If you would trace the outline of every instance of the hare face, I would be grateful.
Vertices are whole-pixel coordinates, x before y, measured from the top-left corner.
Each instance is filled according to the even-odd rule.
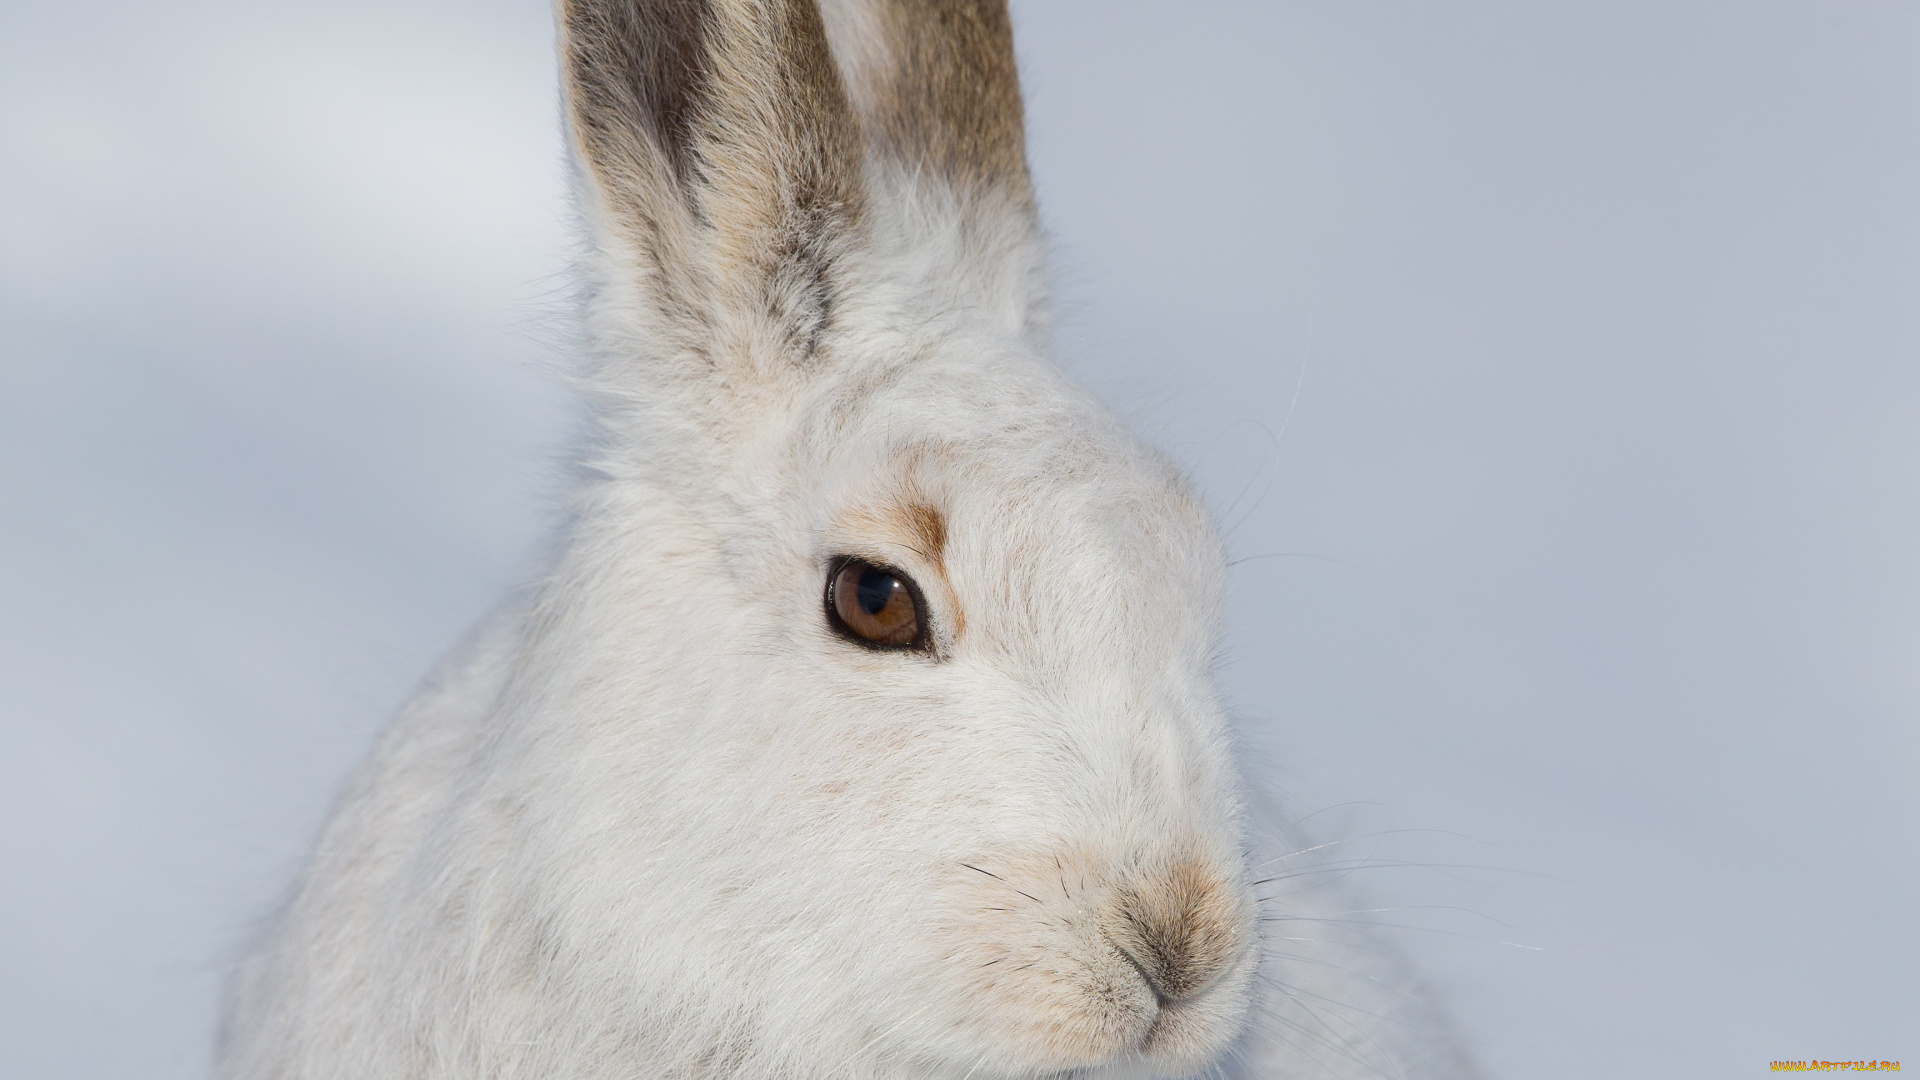
[[[634,465],[600,494],[605,508],[584,519],[573,590],[549,598],[552,616],[529,653],[564,659],[525,675],[544,695],[511,756],[522,765],[504,784],[554,823],[534,848],[560,847],[539,890],[589,897],[568,940],[627,944],[620,970],[605,973],[651,1012],[688,1017],[720,1007],[757,1018],[739,1040],[761,1042],[770,1017],[806,1030],[804,1061],[833,1061],[859,1075],[1027,1076],[1127,1063],[1175,1075],[1211,1062],[1241,1026],[1255,962],[1252,906],[1244,883],[1236,791],[1209,674],[1222,562],[1214,530],[1165,465],[1131,442],[1105,414],[1010,342],[948,341],[928,351],[900,341],[752,417],[732,460],[692,484]],[[898,581],[920,631],[892,648],[850,638],[829,612],[828,593],[851,560]],[[689,532],[680,512],[629,521],[634,503],[668,511],[685,498],[708,526]],[[688,994],[711,981],[734,988],[716,1004]]]
[[[1207,1062],[1239,1026],[1251,967],[1251,907],[1243,883],[1234,790],[1208,677],[1221,562],[1213,530],[1163,466],[1131,444],[1101,413],[1028,359],[1014,355],[971,362],[933,358],[823,387],[783,448],[747,474],[776,477],[778,490],[803,493],[781,523],[763,520],[728,543],[743,589],[761,597],[765,639],[740,641],[743,658],[760,657],[740,726],[755,745],[702,757],[757,763],[720,805],[741,806],[766,865],[755,872],[805,892],[767,906],[823,905],[839,914],[838,964],[791,976],[864,1042],[1012,1075],[1090,1066],[1142,1054],[1164,1068]],[[881,651],[847,641],[822,615],[827,573],[848,557],[890,570],[914,583],[925,644]],[[797,876],[783,865],[799,853],[830,874]],[[772,490],[744,494],[742,505],[779,505]]]

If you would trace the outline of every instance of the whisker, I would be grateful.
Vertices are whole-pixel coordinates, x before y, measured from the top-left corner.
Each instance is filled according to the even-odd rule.
[[[962,862],[958,864],[1001,882],[1021,895],[1036,903],[1042,903],[1039,899],[1012,885],[1000,876],[968,863]]]
[[[1414,931],[1492,943],[1530,951],[1543,952],[1550,951],[1545,948],[1486,936],[1434,928],[1357,919],[1348,919],[1295,915],[1282,916],[1263,916],[1258,921],[1262,923],[1275,922],[1315,922],[1339,925]]]

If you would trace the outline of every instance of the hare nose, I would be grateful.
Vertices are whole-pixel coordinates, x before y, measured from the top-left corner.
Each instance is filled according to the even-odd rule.
[[[1251,935],[1252,905],[1237,882],[1198,866],[1180,865],[1128,887],[1119,894],[1109,935],[1114,945],[1143,978],[1163,1006],[1198,995],[1227,970],[1242,953]]]

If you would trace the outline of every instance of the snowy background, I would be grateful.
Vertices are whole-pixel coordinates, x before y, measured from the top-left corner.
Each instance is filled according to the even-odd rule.
[[[1193,471],[1228,525],[1237,557],[1227,685],[1270,776],[1375,864],[1362,879],[1436,977],[1494,1077],[1753,1076],[1775,1058],[1920,1058],[1920,253],[1920,9],[1903,0],[1510,2],[1029,0],[1016,4],[1035,171],[1058,254],[1061,361]],[[555,381],[567,248],[548,15],[540,0],[33,4],[0,2],[0,1015],[0,1077],[120,1079],[201,1075],[223,964],[290,875],[340,779],[437,653],[539,558],[574,414]]]

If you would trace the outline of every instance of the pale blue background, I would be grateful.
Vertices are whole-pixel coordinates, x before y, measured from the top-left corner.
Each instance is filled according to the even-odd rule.
[[[1355,844],[1402,943],[1426,961],[1496,1077],[1754,1076],[1773,1058],[1920,1058],[1920,726],[1920,9],[1903,0],[1486,2],[1020,2],[1034,164],[1058,255],[1062,361],[1194,472],[1233,530],[1236,569],[1228,685],[1271,778],[1345,834],[1414,829]],[[341,777],[429,662],[503,589],[537,565],[572,413],[550,376],[565,338],[565,225],[547,13],[539,1],[4,3],[0,17],[0,1077],[183,1078],[202,1073],[221,965],[291,871]]]

